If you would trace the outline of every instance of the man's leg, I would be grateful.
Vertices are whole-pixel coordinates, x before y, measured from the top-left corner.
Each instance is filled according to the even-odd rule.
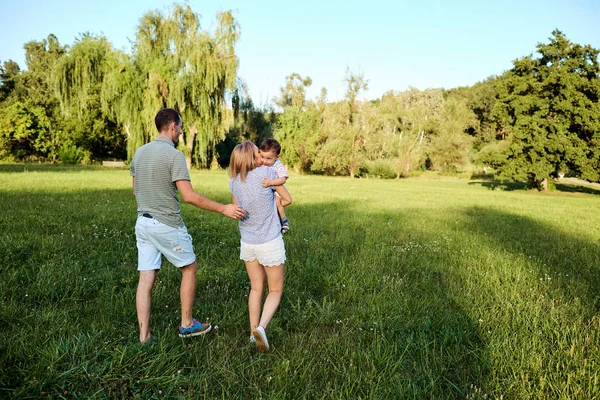
[[[182,276],[180,289],[181,311],[181,327],[187,328],[192,325],[193,309],[193,305],[195,297],[196,285],[196,278],[197,264],[195,260],[193,263],[181,268]]]
[[[151,338],[151,333],[149,329],[149,325],[151,308],[151,293],[157,270],[150,270],[148,271],[140,271],[139,280],[136,295],[136,305],[140,335],[140,342],[143,343]]]

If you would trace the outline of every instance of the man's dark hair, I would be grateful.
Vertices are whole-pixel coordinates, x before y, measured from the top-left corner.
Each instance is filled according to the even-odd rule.
[[[261,144],[259,148],[260,150],[264,152],[275,151],[276,154],[279,155],[281,150],[281,146],[279,142],[276,140],[272,138],[266,138]]]
[[[176,110],[169,108],[165,108],[160,110],[157,114],[155,118],[155,124],[158,131],[160,132],[165,129],[173,122],[181,126],[182,120],[181,116]]]

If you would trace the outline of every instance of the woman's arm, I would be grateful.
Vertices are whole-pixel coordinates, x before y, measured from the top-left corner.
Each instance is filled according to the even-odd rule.
[[[284,207],[289,205],[292,204],[292,198],[286,187],[282,185],[280,186],[276,186],[275,189],[276,191],[279,195],[281,199],[281,202]]]

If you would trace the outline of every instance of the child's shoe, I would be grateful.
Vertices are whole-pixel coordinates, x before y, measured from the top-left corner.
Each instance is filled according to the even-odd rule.
[[[289,230],[289,222],[287,218],[288,217],[286,217],[282,219],[281,224],[282,224],[281,231],[284,234],[288,232]]]

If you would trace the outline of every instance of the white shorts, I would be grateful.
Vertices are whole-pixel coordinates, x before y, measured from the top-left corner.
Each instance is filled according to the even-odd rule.
[[[268,242],[260,244],[249,244],[241,241],[240,246],[240,260],[251,262],[257,260],[262,265],[266,267],[271,267],[278,266],[285,263],[286,257],[284,244],[282,236],[281,235]]]
[[[136,242],[138,250],[138,271],[157,270],[161,268],[161,254],[165,256],[169,262],[179,268],[192,264],[196,259],[192,243],[192,239],[185,226],[174,228],[162,223],[155,219],[139,216],[137,220],[135,228],[136,236]]]

